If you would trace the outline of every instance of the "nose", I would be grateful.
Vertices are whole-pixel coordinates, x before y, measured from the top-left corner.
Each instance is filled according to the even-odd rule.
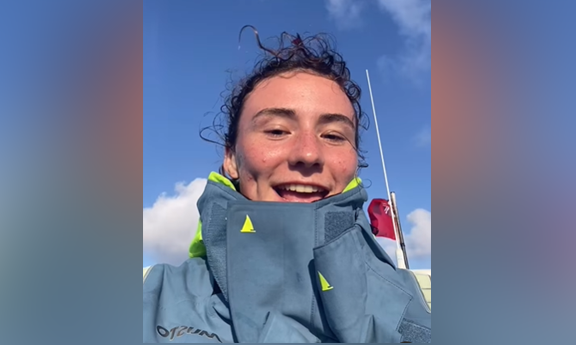
[[[324,164],[324,157],[321,143],[319,141],[315,133],[306,132],[294,138],[295,142],[290,153],[288,161],[291,166],[297,168],[313,169],[314,170],[321,169]]]

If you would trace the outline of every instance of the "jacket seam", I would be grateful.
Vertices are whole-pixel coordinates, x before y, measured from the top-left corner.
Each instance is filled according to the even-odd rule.
[[[360,242],[357,236],[354,236],[354,240],[359,248],[362,254],[364,262],[368,269],[372,271],[375,275],[379,277],[386,282],[395,287],[401,291],[409,297],[409,299],[404,308],[397,322],[395,330],[397,331],[399,328],[401,323],[405,316],[409,306],[413,299],[414,298],[411,293],[410,293],[403,288],[399,286],[395,283],[381,275],[376,269],[374,269],[367,259],[364,246],[368,245]],[[362,232],[358,235],[363,236]],[[360,229],[362,231],[364,230]]]
[[[383,276],[371,266],[372,265],[365,260],[365,262],[369,269],[371,270],[379,277],[383,280],[384,280],[393,286],[397,288],[403,292],[407,295],[412,299],[413,297],[413,295],[408,291],[403,288],[392,281],[388,279]]]
[[[395,330],[399,329],[400,325],[406,314],[408,308],[410,304],[414,298],[412,294],[397,284],[381,275],[368,261],[364,252],[363,246],[355,235],[355,240],[357,244],[360,248],[363,255],[364,262],[368,269],[372,271],[378,277],[391,285],[395,287],[409,297],[409,299],[404,308],[397,322]]]
[[[402,320],[404,320],[409,306],[413,299],[413,297],[412,296],[406,305],[402,313],[400,318],[399,319],[395,329],[397,331],[399,328],[402,322]]]
[[[364,247],[363,249],[361,242],[360,244],[357,237],[355,237],[355,239],[360,247],[361,251],[363,254],[365,263],[368,267],[370,269],[379,277],[400,290],[406,294],[412,299],[413,297],[411,293],[403,288],[392,281],[385,277],[376,270],[367,259],[364,253]]]
[[[315,248],[314,249],[314,250],[318,250],[322,248],[326,247],[337,241],[344,236],[353,230],[358,226],[362,232],[362,228],[358,224],[354,224],[353,226],[347,229],[337,236],[329,241],[322,244]]]

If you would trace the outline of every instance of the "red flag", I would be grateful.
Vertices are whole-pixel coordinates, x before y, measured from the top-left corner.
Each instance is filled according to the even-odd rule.
[[[391,208],[387,200],[383,199],[373,199],[370,204],[368,208],[368,212],[371,224],[373,234],[379,237],[384,237],[396,240],[394,229],[392,216],[391,212]]]

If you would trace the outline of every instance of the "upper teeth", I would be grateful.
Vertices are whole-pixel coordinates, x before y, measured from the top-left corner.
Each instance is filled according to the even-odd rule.
[[[317,187],[313,186],[305,185],[300,185],[293,184],[289,185],[284,185],[279,188],[281,188],[290,191],[292,191],[300,193],[314,193],[320,191],[321,189]]]

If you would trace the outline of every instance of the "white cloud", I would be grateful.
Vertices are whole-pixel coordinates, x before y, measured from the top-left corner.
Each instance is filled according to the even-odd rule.
[[[389,15],[398,27],[398,32],[404,39],[404,45],[400,53],[391,56],[385,55],[380,57],[377,62],[380,70],[388,76],[395,74],[408,79],[416,84],[421,84],[431,67],[431,0],[377,0],[377,5],[381,10]],[[360,14],[366,2],[362,2],[350,0],[329,0],[325,3],[330,16],[334,19],[337,26],[342,29],[347,29],[360,26],[361,22]]]
[[[422,260],[431,261],[431,212],[423,209],[417,209],[406,215],[407,222],[411,225],[408,232],[405,225],[403,227],[404,239],[406,247],[406,250],[409,261],[414,260]],[[396,242],[386,238],[377,237],[377,241],[393,260],[396,263]]]
[[[385,73],[393,71],[419,85],[423,80],[424,73],[427,73],[431,67],[431,0],[378,0],[379,7],[391,15],[392,19],[395,21],[399,28],[399,33],[405,38],[405,42],[403,50],[400,54],[393,56],[383,56],[379,59],[378,64],[381,70]]]
[[[431,37],[431,0],[378,0],[378,4],[383,10],[388,11],[394,20],[399,26],[401,34],[408,36],[422,35],[426,37]]]
[[[431,212],[423,209],[416,209],[407,215],[407,219],[411,226],[410,232],[404,236],[407,251],[409,254],[409,258],[422,259],[431,258]]]
[[[360,16],[363,6],[363,2],[354,1],[350,0],[326,0],[326,7],[328,11],[330,16],[335,20],[335,24],[341,29],[348,29],[361,26]]]
[[[168,263],[180,266],[188,257],[188,249],[196,231],[199,218],[196,202],[203,192],[206,185],[206,179],[196,179],[187,185],[178,182],[175,187],[175,196],[160,195],[152,207],[143,209],[143,254],[156,263]]]

